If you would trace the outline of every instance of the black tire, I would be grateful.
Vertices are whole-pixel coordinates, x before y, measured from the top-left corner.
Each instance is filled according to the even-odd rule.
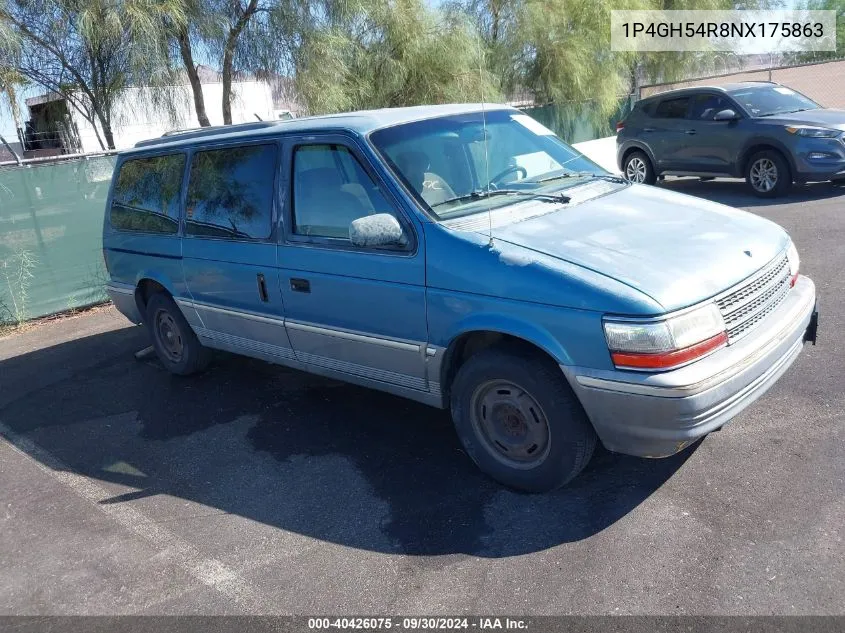
[[[645,153],[637,149],[626,156],[623,165],[623,174],[625,178],[632,182],[643,184],[654,185],[657,179],[657,176],[651,161]]]
[[[171,297],[163,293],[156,293],[151,296],[147,304],[145,321],[155,350],[161,363],[173,374],[187,376],[201,371],[206,368],[211,359],[211,350],[201,345],[196,335]]]
[[[597,436],[580,403],[557,365],[538,354],[527,354],[519,350],[493,348],[476,353],[459,369],[451,389],[451,413],[459,438],[469,456],[483,472],[506,486],[527,492],[545,492],[561,487],[579,474],[588,463],[595,448]],[[486,431],[490,427],[500,427],[515,440],[509,448],[490,439],[496,434]],[[502,383],[521,390],[522,407],[510,406],[517,398],[517,394],[503,394]],[[532,440],[520,441],[529,436],[537,438],[535,453],[529,449],[523,450]],[[500,400],[485,408],[490,397]],[[540,426],[544,420],[546,430],[544,437]]]
[[[772,198],[786,195],[792,184],[792,176],[788,162],[781,153],[775,150],[762,150],[751,156],[746,165],[745,174],[747,184],[755,195],[764,198]]]

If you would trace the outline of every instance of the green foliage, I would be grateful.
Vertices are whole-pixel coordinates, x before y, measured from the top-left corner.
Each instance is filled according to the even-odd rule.
[[[845,0],[808,0],[800,5],[798,9],[819,10],[832,10],[836,11],[836,27],[837,51],[824,51],[800,53],[791,56],[792,60],[798,63],[820,61],[845,57]]]
[[[296,54],[297,86],[310,111],[316,113],[431,103],[478,101],[483,97],[488,100],[500,98],[496,83],[485,64],[483,42],[473,31],[467,19],[429,9],[422,0],[358,0],[346,3],[325,3],[314,11],[326,17],[322,23],[318,22],[302,34],[302,45]]]
[[[5,298],[0,297],[0,323],[18,325],[27,319],[28,291],[38,262],[34,254],[29,251],[21,249],[6,259],[0,261],[0,274],[3,280]]]

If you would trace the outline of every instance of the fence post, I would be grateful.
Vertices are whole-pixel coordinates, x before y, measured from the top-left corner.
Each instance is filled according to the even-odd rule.
[[[1,134],[0,135],[0,143],[2,143],[13,156],[18,166],[22,165],[22,159]]]

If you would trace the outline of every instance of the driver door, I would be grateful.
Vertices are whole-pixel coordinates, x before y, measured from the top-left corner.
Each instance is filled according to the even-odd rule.
[[[425,306],[425,275],[423,234],[354,142],[345,136],[328,134],[292,139],[286,143],[286,190],[282,237],[278,247],[279,279],[286,315],[286,325],[297,359],[309,366],[420,391],[429,390],[425,370],[425,352],[428,335]],[[356,218],[379,213],[389,213],[395,216],[405,232],[406,244],[387,247],[355,247],[349,239],[349,223]]]

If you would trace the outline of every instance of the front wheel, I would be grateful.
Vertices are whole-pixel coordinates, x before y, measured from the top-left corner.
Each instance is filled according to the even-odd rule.
[[[753,155],[748,162],[746,169],[746,180],[755,195],[766,198],[771,198],[786,195],[792,183],[792,179],[789,166],[782,154],[773,150],[763,150]]]
[[[480,469],[492,478],[509,487],[530,492],[544,492],[563,486],[581,472],[590,460],[596,444],[597,437],[583,409],[557,365],[538,354],[526,354],[519,350],[487,349],[473,356],[460,368],[451,390],[451,412],[458,435],[467,453]]]

